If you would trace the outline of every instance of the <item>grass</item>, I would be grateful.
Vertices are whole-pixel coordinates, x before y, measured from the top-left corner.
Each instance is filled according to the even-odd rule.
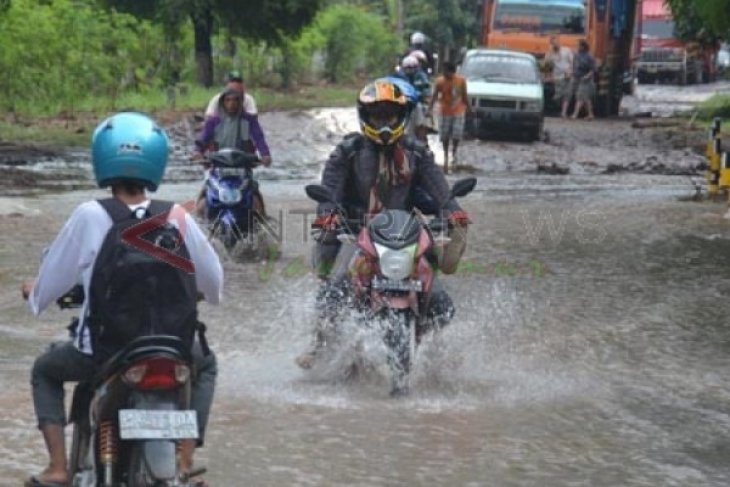
[[[180,117],[187,113],[202,113],[211,97],[221,88],[208,89],[200,87],[182,88],[175,90],[174,99],[164,90],[141,93],[126,93],[116,99],[95,97],[90,97],[76,104],[71,111],[60,106],[29,107],[25,112],[0,118],[0,141],[22,143],[31,143],[67,146],[88,146],[91,132],[100,119],[114,112],[125,110],[143,111],[157,116],[164,122],[169,122],[171,118]],[[248,90],[255,98],[259,111],[306,109],[320,107],[354,106],[360,84],[346,85],[320,85],[304,86],[288,91],[254,87]]]
[[[13,142],[21,144],[29,144],[50,145],[70,147],[81,147],[88,146],[90,142],[90,129],[79,127],[49,126],[45,124],[35,124],[26,122],[21,124],[4,121],[0,121],[0,142]]]
[[[721,118],[723,122],[722,132],[730,131],[730,94],[717,94],[702,103],[698,106],[699,111],[698,116],[699,120],[710,122],[715,118]]]

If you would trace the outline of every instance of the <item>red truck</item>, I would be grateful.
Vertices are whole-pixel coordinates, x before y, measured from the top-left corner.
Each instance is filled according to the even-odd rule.
[[[576,49],[580,39],[586,39],[591,53],[595,58],[599,67],[595,104],[596,114],[605,116],[618,114],[622,94],[632,92],[635,55],[634,35],[643,0],[483,0],[481,17],[482,30],[481,43],[491,48],[516,50],[531,53],[541,60],[549,50],[549,36],[558,36],[561,45]],[[546,101],[550,99],[551,81],[545,80]]]
[[[715,71],[714,60],[717,48],[708,46],[704,46],[695,41],[686,42],[675,38],[675,25],[670,8],[661,0],[643,0],[641,20],[641,49],[640,56],[637,66],[637,75],[640,83],[648,83],[660,80],[670,80],[681,85],[706,82],[714,79]]]

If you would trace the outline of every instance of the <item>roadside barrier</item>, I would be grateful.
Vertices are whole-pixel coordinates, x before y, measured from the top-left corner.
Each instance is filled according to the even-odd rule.
[[[714,198],[718,195],[721,188],[727,190],[730,186],[730,168],[726,168],[727,157],[723,157],[721,138],[721,118],[715,118],[712,123],[708,136],[706,154],[709,160],[709,166],[707,174],[709,197]]]

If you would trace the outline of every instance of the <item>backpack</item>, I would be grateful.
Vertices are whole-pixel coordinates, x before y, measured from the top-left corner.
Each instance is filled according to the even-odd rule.
[[[193,267],[182,234],[166,220],[174,203],[152,200],[145,214],[140,218],[124,203],[114,198],[109,198],[98,201],[112,219],[112,224],[97,255],[90,282],[88,323],[94,355],[98,362],[104,362],[139,336],[169,335],[181,338],[187,347],[192,348],[196,328],[201,331],[201,344],[204,345],[203,326],[197,319],[197,289]],[[144,239],[138,241],[153,250],[140,250],[137,245],[131,245],[134,239]],[[189,267],[173,265],[167,261],[187,263]],[[161,252],[167,258],[163,259],[152,254]],[[151,227],[148,231],[141,226],[146,223]],[[139,235],[129,235],[139,229]],[[139,226],[125,233],[129,228]]]

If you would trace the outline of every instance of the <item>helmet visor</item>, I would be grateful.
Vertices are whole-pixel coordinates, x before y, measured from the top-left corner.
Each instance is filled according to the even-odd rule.
[[[401,106],[391,103],[375,103],[366,108],[370,124],[377,129],[394,126],[398,123],[401,116],[402,108]]]

